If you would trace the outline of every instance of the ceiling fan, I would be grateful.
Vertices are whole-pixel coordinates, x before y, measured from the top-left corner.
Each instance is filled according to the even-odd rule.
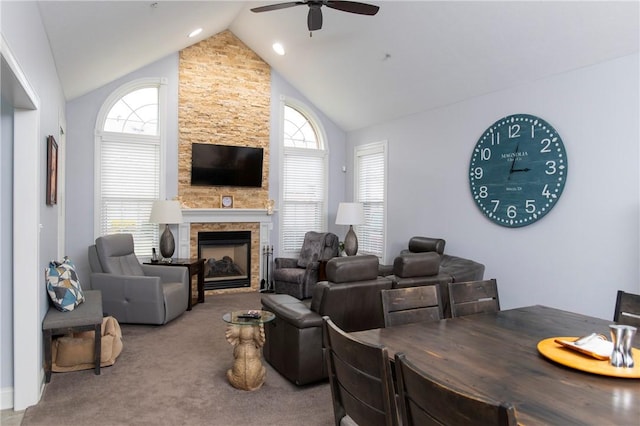
[[[277,10],[296,6],[305,5],[309,6],[309,11],[307,21],[309,31],[313,31],[321,29],[323,20],[322,16],[321,7],[326,6],[333,9],[357,14],[373,16],[378,12],[379,7],[374,5],[352,1],[315,0],[306,0],[302,1],[294,1],[252,8],[251,11],[256,13]]]

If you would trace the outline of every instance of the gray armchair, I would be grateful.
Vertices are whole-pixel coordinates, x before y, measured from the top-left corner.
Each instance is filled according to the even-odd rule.
[[[102,291],[103,312],[116,318],[120,323],[165,324],[182,314],[187,309],[190,283],[187,268],[162,265],[144,265],[139,262],[134,252],[133,238],[131,234],[115,234],[96,238],[96,244],[89,247],[89,260],[92,272],[91,277],[91,288]]]
[[[330,233],[323,233],[310,231],[305,234],[304,242],[300,252],[299,258],[276,258],[273,272],[274,288],[275,292],[288,294],[300,299],[310,298],[313,293],[313,289],[319,278],[319,269],[320,261],[327,261],[338,255],[339,241],[337,235]]]

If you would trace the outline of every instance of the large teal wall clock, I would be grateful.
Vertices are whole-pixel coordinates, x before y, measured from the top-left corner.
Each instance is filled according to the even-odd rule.
[[[499,225],[513,228],[529,225],[541,219],[557,204],[565,185],[568,168],[566,152],[561,137],[553,127],[543,119],[527,114],[515,114],[500,119],[487,128],[476,143],[470,160],[469,173],[470,188],[474,201],[484,215],[490,220]]]

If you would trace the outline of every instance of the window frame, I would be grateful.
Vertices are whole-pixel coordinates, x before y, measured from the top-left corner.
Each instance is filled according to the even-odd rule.
[[[324,172],[323,181],[323,194],[320,229],[310,229],[308,231],[327,232],[328,228],[328,192],[329,172],[328,168],[329,152],[326,134],[322,123],[316,114],[304,103],[298,100],[283,96],[280,98],[279,141],[280,152],[279,159],[280,163],[279,172],[279,189],[280,193],[279,202],[279,208],[280,212],[284,212],[285,198],[285,184],[284,180],[285,158],[288,152],[298,155],[308,153],[310,157],[321,157]],[[284,144],[284,129],[285,107],[289,107],[295,109],[307,119],[315,131],[318,145],[317,149],[293,147],[286,147]],[[285,251],[284,231],[285,225],[281,214],[280,216],[279,223],[279,256],[293,258],[299,256],[299,249],[295,251]]]
[[[387,248],[387,220],[388,216],[387,201],[388,171],[388,143],[386,139],[381,141],[358,145],[354,146],[353,157],[353,193],[355,202],[361,202],[365,204],[365,216],[366,214],[366,203],[360,199],[360,164],[359,160],[362,156],[382,153],[383,157],[383,164],[382,169],[384,182],[383,183],[383,191],[382,212],[383,216],[381,233],[382,237],[381,253],[372,253],[362,249],[362,245],[360,245],[359,254],[372,254],[377,256],[381,263],[385,263]],[[355,225],[354,229],[359,239],[363,238],[362,229],[363,225]]]
[[[166,166],[167,102],[167,79],[154,77],[133,80],[120,86],[111,92],[102,104],[96,119],[94,142],[94,239],[101,236],[101,212],[102,204],[101,181],[102,165],[101,156],[103,140],[107,139],[113,141],[132,141],[138,143],[150,143],[159,145],[159,185],[158,189],[159,199],[166,199]],[[134,91],[155,86],[158,90],[158,113],[157,136],[128,133],[103,131],[109,113],[115,104],[126,95]],[[136,253],[143,256],[148,253]],[[153,241],[155,246],[158,241]]]

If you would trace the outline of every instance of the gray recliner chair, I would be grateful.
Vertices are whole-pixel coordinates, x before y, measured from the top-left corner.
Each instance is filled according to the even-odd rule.
[[[182,314],[187,309],[190,283],[187,268],[162,265],[141,265],[134,252],[134,242],[131,234],[114,234],[96,238],[96,244],[89,247],[89,261],[92,272],[91,277],[91,285],[94,290],[102,290],[103,313],[114,317],[121,323],[153,324],[158,325],[165,324]]]
[[[306,299],[311,297],[314,289],[319,279],[319,273],[320,261],[327,261],[338,255],[339,247],[339,240],[336,234],[330,233],[323,233],[310,231],[305,234],[304,242],[300,252],[299,258],[276,258],[274,261],[274,266],[273,276],[275,293],[281,293],[288,294],[299,299]]]

